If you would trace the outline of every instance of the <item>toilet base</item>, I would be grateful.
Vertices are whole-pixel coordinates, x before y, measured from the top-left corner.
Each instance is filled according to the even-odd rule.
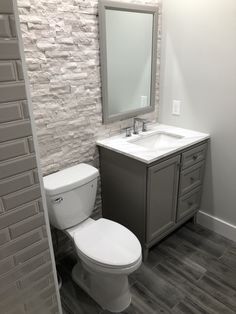
[[[131,301],[131,296],[129,288],[129,284],[127,275],[113,274],[108,274],[100,272],[95,271],[82,262],[78,262],[74,267],[72,271],[72,276],[73,280],[105,310],[109,310],[111,312],[120,312],[126,309],[130,305]]]

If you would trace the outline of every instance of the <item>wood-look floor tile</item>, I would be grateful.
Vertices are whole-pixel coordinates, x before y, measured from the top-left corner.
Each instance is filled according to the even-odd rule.
[[[62,314],[73,314],[68,308],[67,310],[67,305],[62,302]]]
[[[175,248],[180,245],[183,241],[183,239],[178,236],[177,233],[174,232],[168,236],[161,241],[156,247],[157,247],[163,243],[166,243],[164,244],[171,248]]]
[[[177,288],[163,278],[159,277],[156,273],[144,265],[142,265],[136,272],[131,275],[135,280],[135,281],[139,282],[149,291],[154,295],[157,300],[159,300],[165,304],[170,309],[174,307],[180,300],[184,298],[184,294],[180,292]]]
[[[236,271],[233,270],[228,267],[224,264],[220,262],[220,260],[209,254],[203,251],[197,249],[187,243],[183,243],[175,250],[177,250],[190,259],[203,267],[208,271],[205,273],[211,277],[215,277],[222,281],[225,284],[233,288],[234,289],[236,289]]]
[[[172,311],[173,314],[209,314],[208,310],[205,309],[200,305],[196,302],[186,297],[185,299],[178,304],[177,305]]]
[[[219,282],[219,281],[207,276],[203,276],[196,284],[196,286],[203,290],[210,295],[225,305],[236,313],[236,291],[230,288]]]
[[[219,260],[223,263],[230,268],[234,269],[236,272],[236,249],[232,248],[231,248],[227,250]]]
[[[60,294],[61,292],[62,303],[66,304],[66,310],[74,314],[99,314],[102,310],[93,299],[92,299],[79,287],[72,281],[67,281],[69,282],[64,283],[61,289]]]
[[[178,230],[177,230],[176,234],[181,238],[189,242],[197,248],[211,254],[216,257],[221,257],[224,253],[226,249],[224,245],[220,244],[218,244],[210,240],[209,240],[200,234],[198,234],[185,227],[183,227]]]
[[[72,280],[71,273],[69,270],[75,260],[70,260],[70,256],[65,259],[66,262],[56,266],[59,272],[62,279],[62,286],[60,292],[63,306],[66,312],[68,312],[71,314],[99,314],[102,310],[100,306],[89,296]],[[68,267],[67,269],[66,264]]]
[[[201,278],[206,272],[206,268],[203,267],[197,263],[196,263],[187,257],[185,257],[177,252],[177,251],[164,245],[159,246],[159,252],[166,255],[166,262],[167,260],[169,264],[171,264],[174,269],[184,277],[189,280],[191,280],[195,281]]]
[[[211,278],[221,283],[226,286],[227,286],[232,289],[236,289],[236,275],[231,273],[226,273],[226,275],[223,274],[214,270],[212,271],[214,272],[208,271],[207,270],[206,275]]]
[[[147,260],[144,262],[143,262],[145,266],[151,269],[152,268],[161,262],[162,262],[165,257],[165,256],[162,255],[155,251],[155,249],[150,249]]]
[[[141,284],[137,282],[131,287],[132,301],[129,307],[120,313],[125,314],[170,314],[172,313],[163,303],[156,299],[154,295]],[[101,313],[105,314],[112,313],[106,310]]]
[[[165,304],[160,300],[156,298],[152,292],[144,287],[141,283],[137,282],[132,288],[131,290],[132,294],[133,302],[137,304],[137,300],[144,300],[141,302],[144,302],[152,312],[157,313],[168,314],[172,313],[171,312]],[[133,301],[135,300],[136,300],[135,302]],[[142,313],[147,313],[145,312],[144,312]]]
[[[230,309],[226,306],[213,297],[208,294],[193,283],[192,283],[173,270],[171,265],[167,262],[166,265],[158,264],[154,269],[156,273],[159,277],[165,278],[167,280],[177,288],[182,293],[190,299],[198,301],[201,305],[208,313],[235,314],[235,312]]]
[[[210,230],[205,228],[202,226],[198,224],[194,224],[190,222],[189,222],[185,224],[185,227],[196,233],[196,234],[200,235],[206,239],[207,239],[219,245],[221,245],[225,247],[226,248],[230,248],[234,243],[233,241],[222,236]]]

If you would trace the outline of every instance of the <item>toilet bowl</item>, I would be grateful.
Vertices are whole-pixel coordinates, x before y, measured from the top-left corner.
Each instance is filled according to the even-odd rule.
[[[131,297],[128,280],[128,275],[137,269],[140,265],[142,261],[141,245],[139,241],[133,233],[125,227],[120,224],[110,220],[102,218],[95,220],[90,218],[94,206],[97,187],[98,170],[90,165],[84,164],[79,165],[63,170],[51,175],[44,177],[44,183],[48,205],[50,222],[57,228],[63,230],[73,241],[78,258],[78,262],[73,269],[72,274],[73,280],[83,289],[104,309],[114,312],[121,312],[130,305]]]
[[[137,269],[140,265],[142,261],[141,252],[141,247],[139,242],[132,232],[121,225],[107,219],[102,218],[96,221],[89,219],[74,228],[66,230],[69,236],[73,239],[76,251],[82,263],[75,266],[72,272],[72,276],[75,282],[79,285],[103,308],[113,312],[119,312],[128,307],[131,301],[128,279],[128,275]],[[87,274],[85,277],[81,277],[81,265]]]

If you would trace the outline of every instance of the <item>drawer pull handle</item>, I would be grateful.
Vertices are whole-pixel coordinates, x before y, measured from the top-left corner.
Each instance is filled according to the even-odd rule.
[[[189,201],[188,204],[190,207],[194,204],[192,201]]]
[[[198,155],[193,155],[192,159],[193,157],[193,160],[196,160],[198,157]]]
[[[194,177],[190,177],[191,184],[192,183],[196,180],[195,179]]]

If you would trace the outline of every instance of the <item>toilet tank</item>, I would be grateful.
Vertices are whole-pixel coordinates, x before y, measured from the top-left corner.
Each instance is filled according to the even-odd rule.
[[[97,180],[99,173],[97,169],[92,166],[82,163],[47,176],[43,178],[47,201],[50,223],[55,227],[62,230],[69,228],[78,224],[88,218],[91,214],[94,208],[97,189]]]

